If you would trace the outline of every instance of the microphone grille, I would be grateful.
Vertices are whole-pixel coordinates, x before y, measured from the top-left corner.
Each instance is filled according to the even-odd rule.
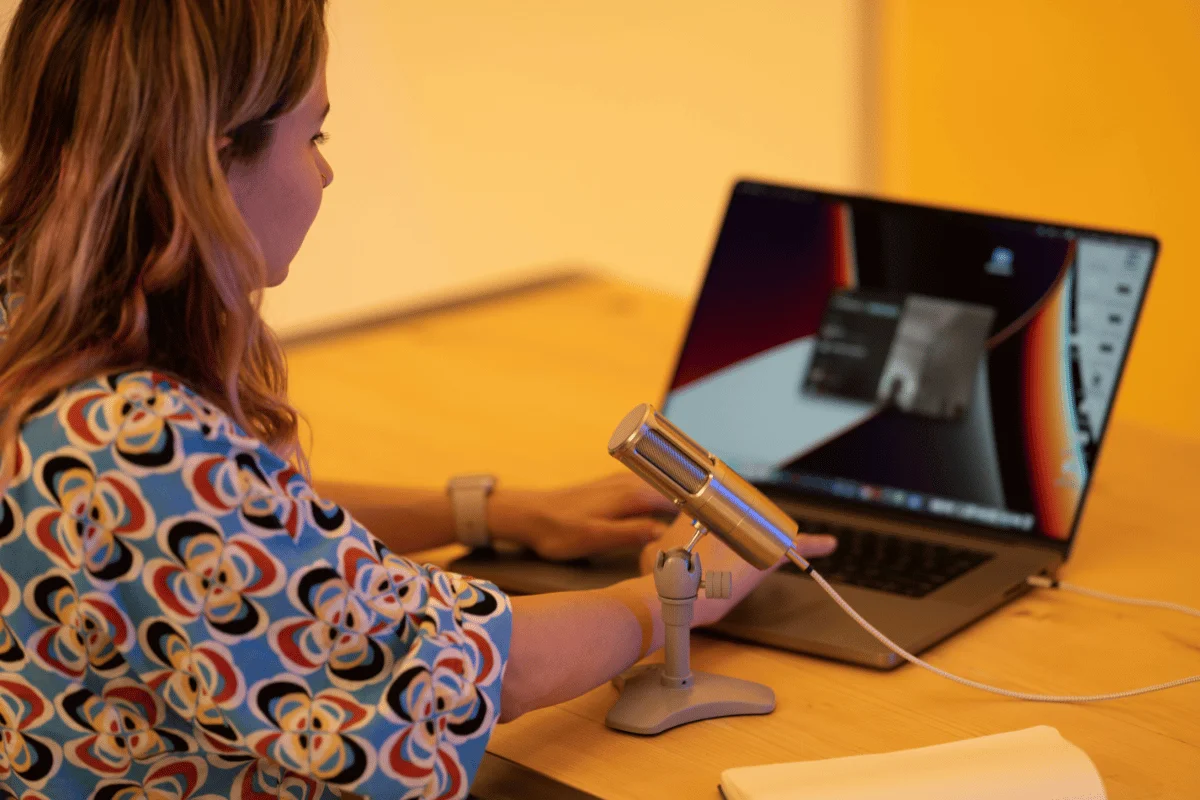
[[[635,451],[691,495],[701,489],[708,477],[708,473],[670,443],[655,430],[647,430],[634,446]]]

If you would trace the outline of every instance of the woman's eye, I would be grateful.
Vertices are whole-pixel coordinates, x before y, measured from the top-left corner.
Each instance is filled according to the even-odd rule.
[[[323,131],[312,137],[313,143],[317,145],[323,145],[329,140],[329,136],[330,135]]]

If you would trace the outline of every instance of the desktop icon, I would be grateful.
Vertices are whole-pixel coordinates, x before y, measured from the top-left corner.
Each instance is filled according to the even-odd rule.
[[[1009,248],[1005,247],[997,247],[993,250],[990,261],[985,265],[985,270],[988,274],[1003,277],[1011,277],[1013,274],[1013,265],[1015,258],[1013,251]]]

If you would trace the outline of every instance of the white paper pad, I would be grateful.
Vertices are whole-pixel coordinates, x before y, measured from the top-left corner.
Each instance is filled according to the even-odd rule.
[[[723,772],[720,785],[728,800],[791,800],[797,798],[819,798],[823,800],[1106,800],[1100,775],[1087,755],[1048,725],[929,747],[880,754],[730,769]]]

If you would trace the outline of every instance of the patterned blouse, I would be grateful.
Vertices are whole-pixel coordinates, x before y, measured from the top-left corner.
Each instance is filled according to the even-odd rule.
[[[339,507],[316,496],[302,475],[186,387],[165,375],[139,371],[79,384],[42,401],[22,427],[16,478],[0,502],[0,800],[243,800],[336,798],[335,788],[373,797],[464,798],[499,713],[500,690],[511,634],[510,603],[493,585],[416,564],[389,551]]]

